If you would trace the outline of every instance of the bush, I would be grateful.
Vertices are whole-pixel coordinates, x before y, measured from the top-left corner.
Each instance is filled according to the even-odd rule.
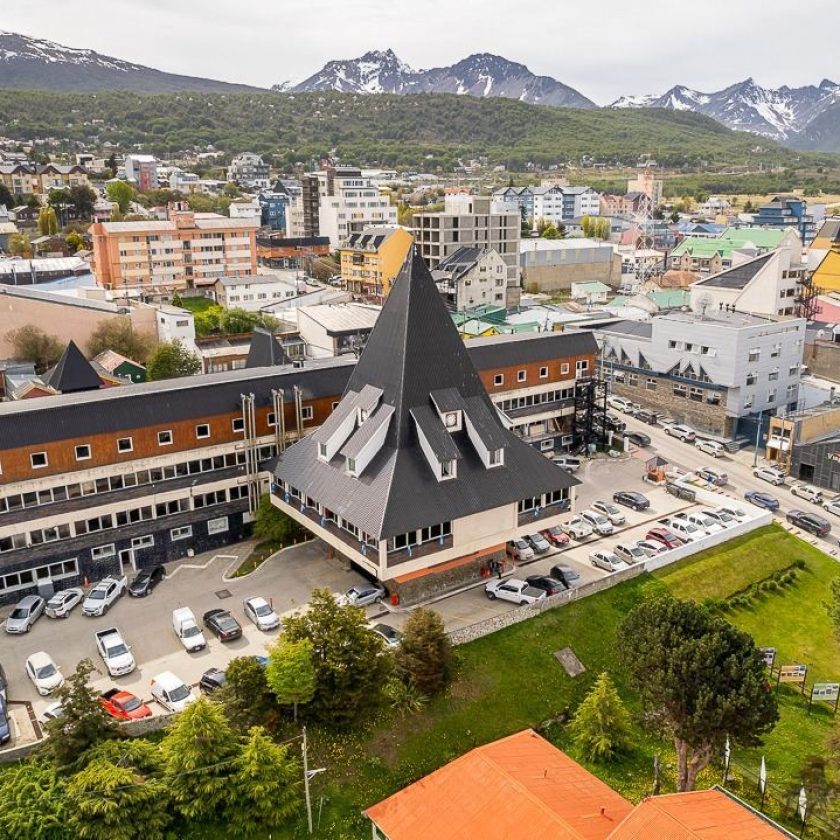
[[[805,560],[801,558],[797,558],[792,565],[796,568],[802,570],[806,569],[807,565]]]
[[[440,692],[446,685],[451,677],[451,646],[441,618],[437,613],[431,610],[421,608],[413,611],[409,616],[403,628],[403,637],[395,655],[397,669],[404,682],[414,688],[419,694],[430,697]]]

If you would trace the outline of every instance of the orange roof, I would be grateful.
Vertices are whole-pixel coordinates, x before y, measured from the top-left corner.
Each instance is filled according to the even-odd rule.
[[[532,730],[526,730],[473,750],[370,808],[364,812],[389,840],[465,840],[473,838],[485,840],[604,840],[633,809],[629,802]]]
[[[696,840],[778,840],[789,836],[720,790],[707,790],[658,796],[643,800],[609,836],[608,840]]]

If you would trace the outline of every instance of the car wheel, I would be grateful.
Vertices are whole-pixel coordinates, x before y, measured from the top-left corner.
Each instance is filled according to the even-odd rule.
[[[374,604],[378,605],[381,604],[382,600],[382,596],[379,596],[374,599]]]
[[[521,600],[519,603],[520,606],[523,606],[527,604],[528,602],[525,600]]]
[[[25,633],[27,633],[30,631],[31,627],[31,625],[29,624],[26,625]]]
[[[486,595],[489,600],[494,600],[497,598],[496,597],[495,593],[491,592],[486,592]]]

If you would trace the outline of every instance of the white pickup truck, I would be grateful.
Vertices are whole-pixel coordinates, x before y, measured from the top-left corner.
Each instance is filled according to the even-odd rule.
[[[173,629],[186,650],[193,653],[206,647],[206,640],[191,609],[187,607],[174,609],[172,616]]]
[[[137,667],[129,645],[125,641],[116,627],[95,632],[96,646],[104,662],[109,674],[114,677],[123,676],[130,673]]]
[[[86,616],[103,616],[109,609],[127,590],[127,579],[124,575],[120,578],[109,576],[99,581],[88,593],[82,605],[82,613]]]

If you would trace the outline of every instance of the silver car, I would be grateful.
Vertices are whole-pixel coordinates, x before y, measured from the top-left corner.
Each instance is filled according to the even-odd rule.
[[[592,551],[589,556],[591,564],[595,567],[610,572],[623,568],[624,564],[621,560],[615,553],[606,550]]]
[[[14,608],[6,621],[5,628],[8,634],[20,634],[29,632],[31,627],[44,611],[45,601],[41,596],[29,595],[21,599]]]
[[[343,606],[352,606],[361,607],[379,603],[387,594],[386,590],[381,585],[372,583],[363,583],[354,585],[344,595],[339,598],[339,603]]]

